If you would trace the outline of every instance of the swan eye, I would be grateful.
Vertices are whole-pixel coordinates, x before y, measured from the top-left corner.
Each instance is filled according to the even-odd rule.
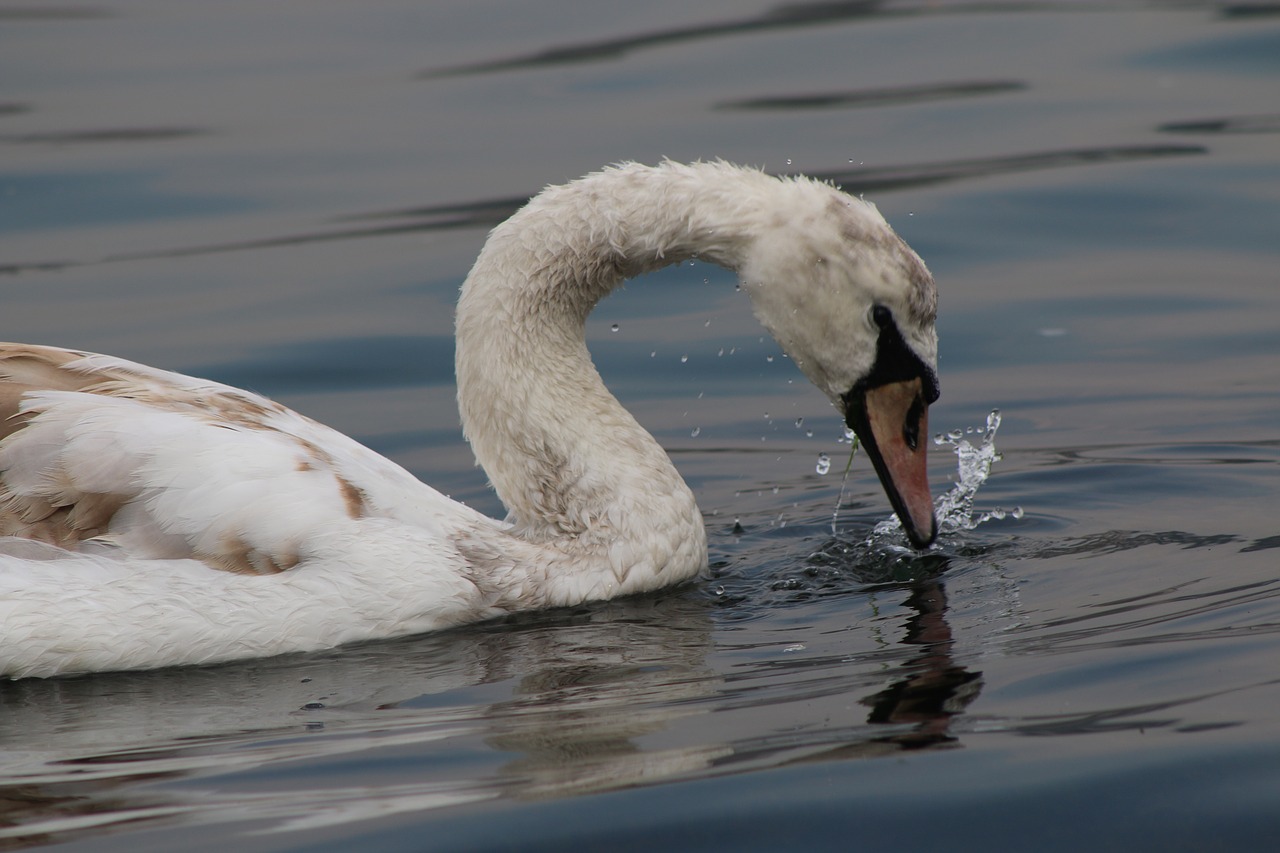
[[[917,395],[908,411],[903,429],[903,438],[908,447],[913,451],[918,450],[920,426],[924,407],[921,398]]]
[[[893,319],[891,311],[886,307],[882,305],[875,305],[872,310],[872,319],[879,328],[884,329],[893,324]]]

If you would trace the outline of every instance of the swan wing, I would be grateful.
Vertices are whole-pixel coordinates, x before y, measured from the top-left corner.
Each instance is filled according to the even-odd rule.
[[[259,574],[281,572],[304,562],[313,543],[360,519],[393,519],[442,537],[452,523],[483,518],[428,487],[399,466],[348,438],[257,394],[111,357],[46,347],[0,343],[0,534],[46,541],[69,549],[118,548],[131,559],[193,558],[224,571]]]

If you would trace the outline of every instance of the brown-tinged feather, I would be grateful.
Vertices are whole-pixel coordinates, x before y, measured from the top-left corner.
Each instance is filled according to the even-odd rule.
[[[353,484],[342,477],[335,475],[339,490],[343,498],[347,512],[350,518],[357,519],[366,515],[367,505],[364,493]]]

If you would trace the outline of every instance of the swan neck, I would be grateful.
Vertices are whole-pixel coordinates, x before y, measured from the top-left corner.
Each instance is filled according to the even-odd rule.
[[[521,538],[606,559],[614,573],[627,573],[627,561],[649,562],[649,572],[660,575],[673,568],[662,564],[683,561],[678,573],[685,578],[705,565],[705,533],[693,496],[662,449],[604,387],[585,346],[585,319],[597,302],[627,278],[696,256],[733,268],[750,231],[745,221],[719,199],[727,197],[723,174],[669,164],[659,167],[622,167],[544,192],[492,233],[462,289],[458,310],[456,363],[460,409],[465,433]],[[740,180],[764,179],[760,173],[732,172]]]

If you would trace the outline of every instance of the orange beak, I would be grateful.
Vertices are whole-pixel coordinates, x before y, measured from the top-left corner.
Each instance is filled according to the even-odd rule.
[[[922,379],[917,378],[887,383],[852,394],[847,399],[846,421],[867,451],[889,499],[912,545],[918,549],[927,548],[936,537],[936,525],[926,469],[928,431],[927,404],[924,399]]]

